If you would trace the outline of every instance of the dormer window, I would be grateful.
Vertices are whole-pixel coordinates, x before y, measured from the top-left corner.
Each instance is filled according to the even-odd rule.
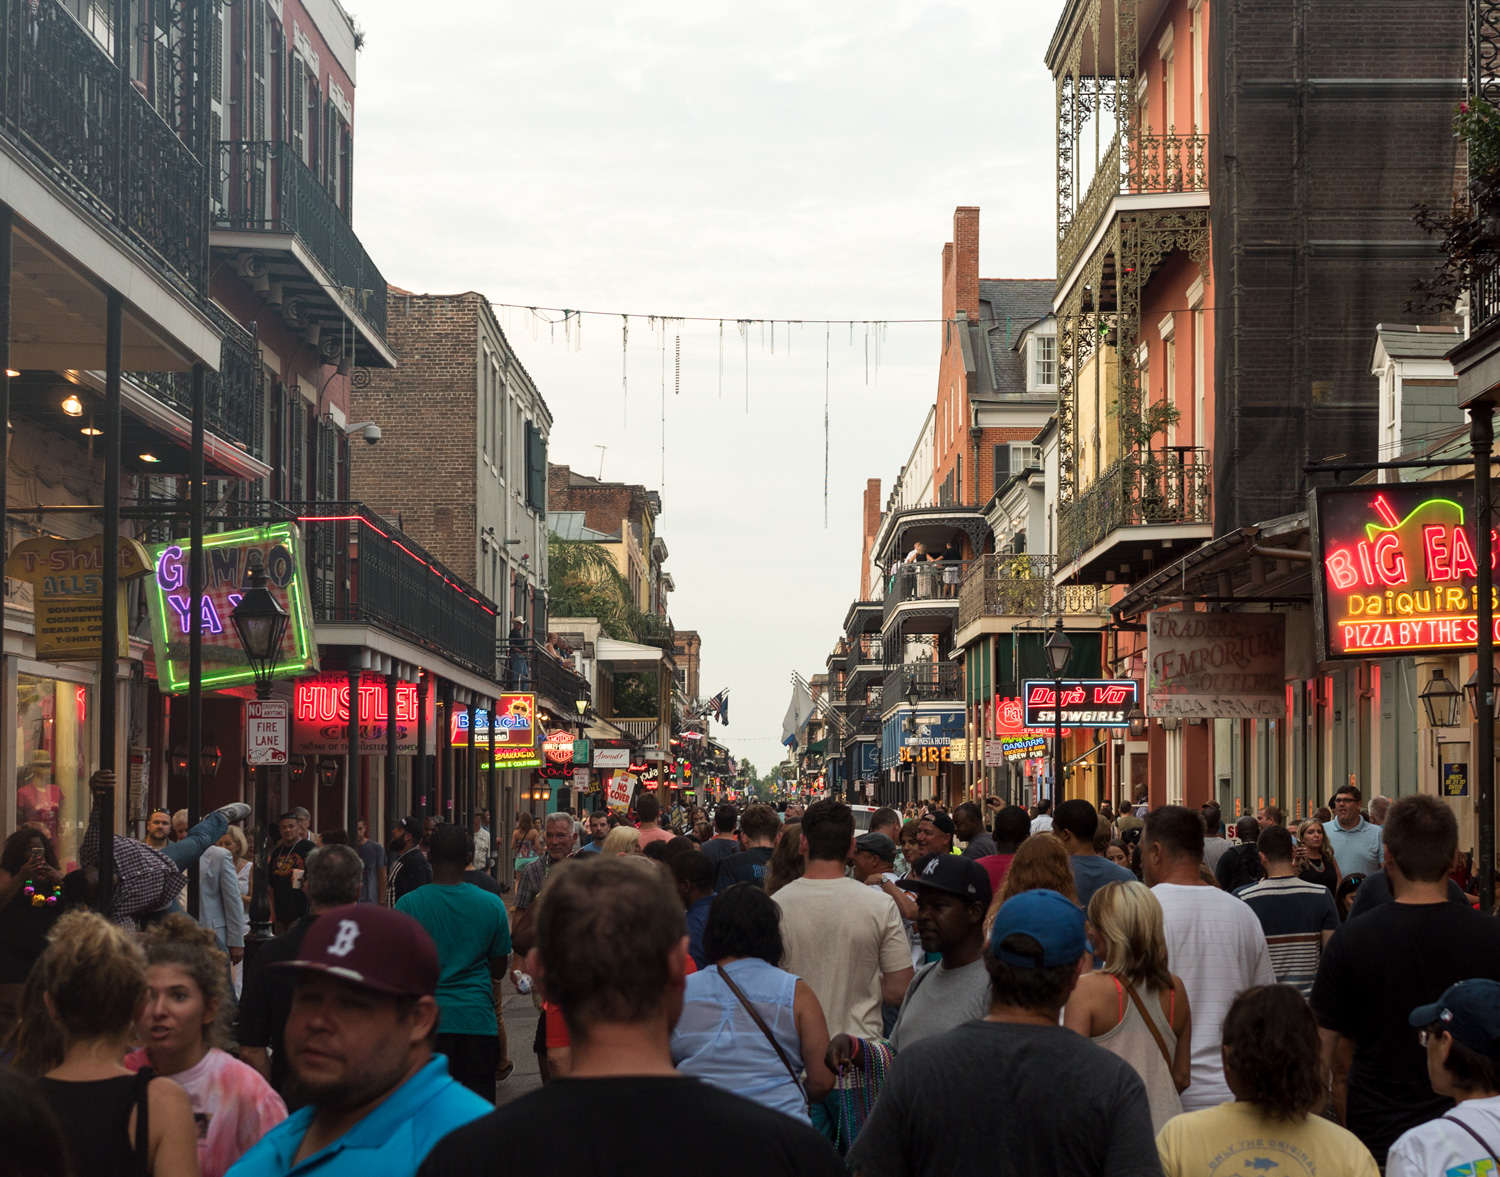
[[[1057,367],[1056,336],[1036,334],[1031,337],[1027,345],[1027,391],[1054,390],[1057,386]]]

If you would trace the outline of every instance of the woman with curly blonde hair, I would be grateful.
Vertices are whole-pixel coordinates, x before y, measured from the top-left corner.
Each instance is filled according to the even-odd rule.
[[[260,1073],[220,1048],[229,1042],[228,959],[218,947],[215,933],[182,914],[171,914],[152,926],[142,937],[147,961],[145,1006],[138,1025],[146,1046],[125,1057],[124,1066],[135,1071],[146,1067],[173,1080],[187,1092],[196,1118],[208,1127],[196,1140],[201,1177],[221,1177],[260,1137],[288,1116],[283,1100]]]
[[[1013,859],[999,891],[995,895],[985,921],[986,937],[999,907],[1013,895],[1030,890],[1053,890],[1063,895],[1073,903],[1077,904],[1077,892],[1069,854],[1057,838],[1050,836],[1031,836],[1022,842]]]

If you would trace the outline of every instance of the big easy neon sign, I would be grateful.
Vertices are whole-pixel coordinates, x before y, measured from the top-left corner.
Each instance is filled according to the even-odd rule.
[[[1314,587],[1321,656],[1326,660],[1473,649],[1477,642],[1475,533],[1471,482],[1450,481],[1329,488],[1315,490],[1311,515],[1314,558]],[[1493,518],[1491,568],[1496,562]]]

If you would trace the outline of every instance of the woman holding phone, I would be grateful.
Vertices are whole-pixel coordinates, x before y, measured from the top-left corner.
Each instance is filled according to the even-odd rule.
[[[5,1041],[13,1027],[27,976],[45,948],[48,936],[63,907],[58,891],[62,877],[51,838],[34,826],[24,826],[9,836],[0,852],[0,1041]]]

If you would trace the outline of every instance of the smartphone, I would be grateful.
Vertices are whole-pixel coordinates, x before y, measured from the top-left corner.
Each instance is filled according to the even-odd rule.
[[[45,858],[45,853],[42,847],[33,847],[30,852],[29,859],[30,863],[34,866],[41,865]]]

